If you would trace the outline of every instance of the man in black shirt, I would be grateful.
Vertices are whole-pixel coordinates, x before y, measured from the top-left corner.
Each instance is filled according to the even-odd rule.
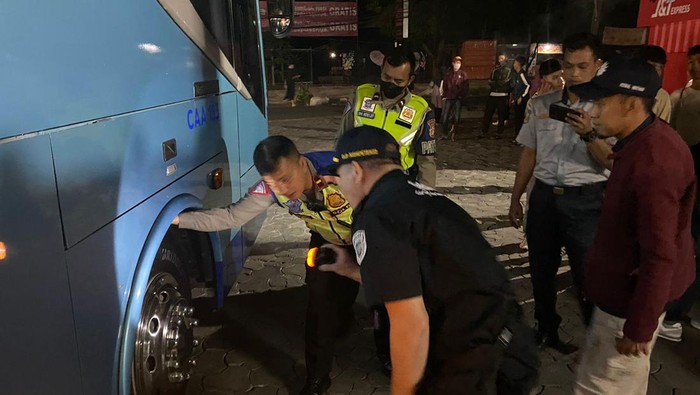
[[[327,245],[337,253],[336,263],[320,266],[319,270],[335,272],[363,283],[368,305],[386,305],[391,323],[392,394],[527,394],[535,384],[539,362],[533,334],[522,320],[522,312],[512,290],[504,268],[496,262],[492,249],[482,236],[476,223],[462,208],[433,189],[407,180],[400,167],[398,145],[389,133],[364,125],[346,132],[339,140],[335,160],[339,164],[340,187],[353,208],[353,240],[356,256],[352,257],[344,250]]]

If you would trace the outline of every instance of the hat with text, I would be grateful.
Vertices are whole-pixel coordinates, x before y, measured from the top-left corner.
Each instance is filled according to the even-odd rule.
[[[332,161],[338,166],[355,161],[359,161],[371,159],[390,159],[399,163],[400,159],[399,146],[397,142],[392,135],[382,129],[370,126],[361,126],[349,130],[342,135],[338,141],[336,148],[336,153]]]
[[[603,64],[598,71],[596,75],[590,82],[572,86],[568,88],[583,101],[592,101],[618,94],[650,98],[654,98],[661,87],[661,80],[654,68],[646,61],[636,58],[616,57]]]

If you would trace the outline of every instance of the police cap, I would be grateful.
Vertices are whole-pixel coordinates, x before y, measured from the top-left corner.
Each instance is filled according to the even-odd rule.
[[[370,159],[390,159],[400,163],[399,145],[391,134],[382,129],[370,126],[363,125],[349,130],[342,135],[339,140],[336,147],[336,152],[333,161],[338,167],[343,164]]]

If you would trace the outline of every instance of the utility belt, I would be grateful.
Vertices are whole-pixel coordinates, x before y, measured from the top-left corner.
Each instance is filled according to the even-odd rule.
[[[536,178],[534,188],[545,190],[555,195],[560,196],[570,195],[577,196],[597,194],[602,193],[605,189],[607,181],[600,182],[578,186],[551,186],[537,179]]]

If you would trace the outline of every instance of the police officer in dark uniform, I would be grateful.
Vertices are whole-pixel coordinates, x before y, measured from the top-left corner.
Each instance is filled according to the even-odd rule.
[[[346,250],[328,245],[338,255],[335,263],[321,266],[319,270],[335,272],[362,282],[368,304],[386,306],[391,323],[392,394],[527,394],[535,384],[539,360],[533,333],[523,321],[523,316],[504,269],[496,260],[491,247],[481,234],[476,222],[459,206],[433,189],[407,180],[399,163],[399,147],[390,134],[369,126],[362,126],[345,133],[338,142],[336,157],[341,189],[353,208],[353,244],[356,256],[352,257]]]

